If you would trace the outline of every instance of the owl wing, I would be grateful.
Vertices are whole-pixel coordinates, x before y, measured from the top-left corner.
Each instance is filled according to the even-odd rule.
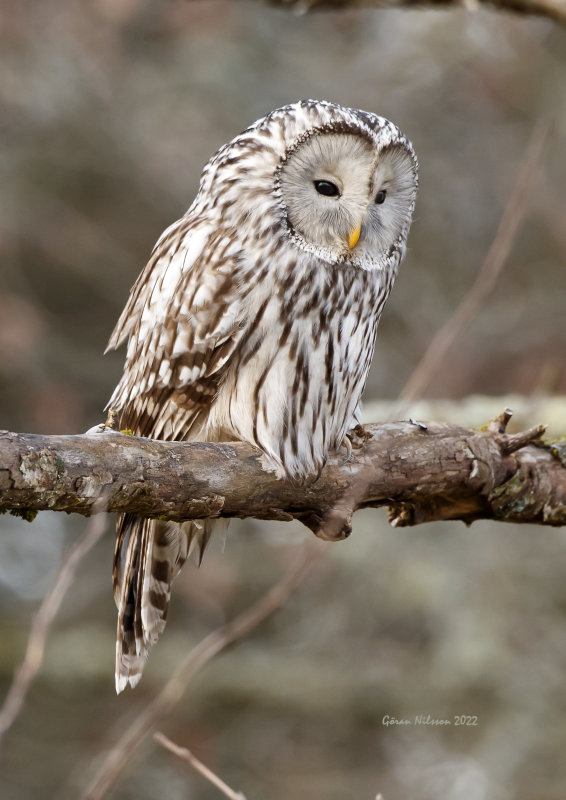
[[[129,428],[136,435],[165,439],[187,439],[198,435],[233,354],[246,329],[242,300],[246,296],[245,282],[241,273],[242,257],[234,234],[187,217],[170,227],[159,240],[145,269],[132,289],[128,302],[111,337],[108,349],[117,348],[128,336],[128,347],[124,375],[108,404],[118,412],[120,429]],[[128,513],[118,518],[113,577],[115,599],[119,610],[116,661],[116,685],[119,692],[129,683],[133,686],[139,681],[147,654],[165,626],[172,582],[196,543],[201,558],[216,521],[206,520],[179,524],[138,518]]]
[[[145,269],[131,291],[130,297],[113,333],[107,349],[117,348],[129,336],[124,374],[108,404],[120,414],[120,427],[129,429],[136,435],[165,439],[186,439],[200,427],[223,378],[227,365],[245,330],[243,260],[235,232],[216,228],[205,222],[187,217],[172,225],[160,238]]]

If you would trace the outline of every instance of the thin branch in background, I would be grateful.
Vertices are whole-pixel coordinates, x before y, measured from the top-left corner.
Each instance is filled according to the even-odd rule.
[[[153,738],[156,742],[180,758],[186,761],[199,773],[231,800],[246,800],[243,793],[235,791],[230,787],[211,770],[198,759],[191,751],[176,744],[160,732],[155,732]]]
[[[63,561],[53,584],[43,601],[33,621],[24,658],[15,674],[0,711],[0,742],[21,711],[31,684],[42,666],[47,636],[63,600],[75,577],[77,569],[82,560],[100,539],[105,531],[106,519],[106,498],[99,498],[92,515],[81,538],[71,547]]]
[[[291,566],[282,579],[255,603],[228,623],[212,632],[191,650],[179,668],[156,697],[142,711],[115,744],[111,748],[82,796],[82,800],[101,800],[139,747],[152,732],[160,719],[172,710],[184,693],[188,685],[195,675],[219,653],[245,636],[283,605],[291,594],[301,583],[326,548],[314,547],[310,543],[303,548],[298,561]]]
[[[516,236],[528,208],[529,190],[535,180],[549,128],[548,121],[538,122],[532,135],[505,208],[495,237],[474,283],[454,313],[436,334],[399,395],[400,405],[396,410],[396,418],[404,418],[411,403],[420,398],[438,372],[455,340],[477,315],[482,308],[485,300],[492,291],[504,267],[513,245]]]
[[[470,12],[476,11],[483,5],[501,12],[511,12],[521,15],[530,15],[546,17],[561,25],[566,25],[566,9],[564,0],[444,0],[442,5],[448,8],[457,8],[463,5]],[[314,11],[325,10],[344,11],[363,7],[384,8],[390,9],[439,7],[433,0],[421,0],[417,2],[413,0],[263,0],[263,2],[276,6],[292,9],[296,14],[301,16]]]

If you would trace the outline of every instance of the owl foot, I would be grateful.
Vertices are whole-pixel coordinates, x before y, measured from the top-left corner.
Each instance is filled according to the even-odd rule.
[[[119,423],[119,414],[114,408],[110,408],[108,412],[107,418],[105,424],[105,426],[114,430],[120,430]]]
[[[347,452],[345,461],[348,462],[351,458],[353,450],[359,450],[363,448],[365,444],[372,436],[363,427],[362,425],[358,424],[354,428],[347,432],[340,446],[345,448]]]
[[[92,427],[85,432],[85,435],[97,434],[111,432],[118,432],[132,435],[132,430],[121,430],[119,427],[119,420],[118,415],[115,411],[111,409],[108,414],[106,421]]]
[[[107,431],[119,431],[119,417],[117,413],[114,409],[110,409],[108,413],[106,421],[92,427],[84,433],[87,435],[103,433]]]
[[[100,423],[92,427],[87,430],[84,435],[90,435],[103,433],[114,430],[105,423]]]

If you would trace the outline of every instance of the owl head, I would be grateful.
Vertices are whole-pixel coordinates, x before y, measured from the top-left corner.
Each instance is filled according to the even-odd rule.
[[[223,217],[232,215],[236,207],[243,213],[237,230],[250,229],[255,240],[285,238],[295,249],[318,257],[333,264],[350,264],[369,270],[396,266],[403,254],[414,207],[418,181],[416,156],[410,142],[393,123],[377,115],[324,101],[306,100],[274,110],[221,149],[210,164],[214,168],[204,175],[209,193],[215,183],[215,195],[223,198]]]

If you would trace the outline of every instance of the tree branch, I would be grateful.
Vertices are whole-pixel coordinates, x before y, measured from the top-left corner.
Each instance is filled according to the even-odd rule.
[[[523,15],[530,15],[547,17],[562,25],[566,25],[566,0],[266,0],[271,5],[293,9],[299,13],[304,13],[317,10],[339,10],[354,9],[363,7],[386,8],[407,8],[430,7],[439,9],[452,7],[457,8],[465,8],[470,11],[474,11],[481,5],[486,5],[497,10],[517,13]]]
[[[212,517],[254,517],[262,519],[299,520],[324,539],[336,540],[349,535],[352,515],[357,508],[389,506],[392,525],[401,526],[437,519],[460,519],[467,522],[482,518],[553,525],[566,525],[566,454],[562,445],[542,445],[543,426],[509,436],[505,431],[510,414],[507,410],[482,431],[441,423],[396,422],[358,427],[349,459],[345,449],[331,458],[317,481],[302,486],[278,479],[257,450],[246,443],[181,443],[143,439],[105,429],[100,432],[74,436],[46,436],[0,432],[0,509],[25,516],[42,509],[90,514],[97,497],[104,493],[108,510],[177,520]]]

